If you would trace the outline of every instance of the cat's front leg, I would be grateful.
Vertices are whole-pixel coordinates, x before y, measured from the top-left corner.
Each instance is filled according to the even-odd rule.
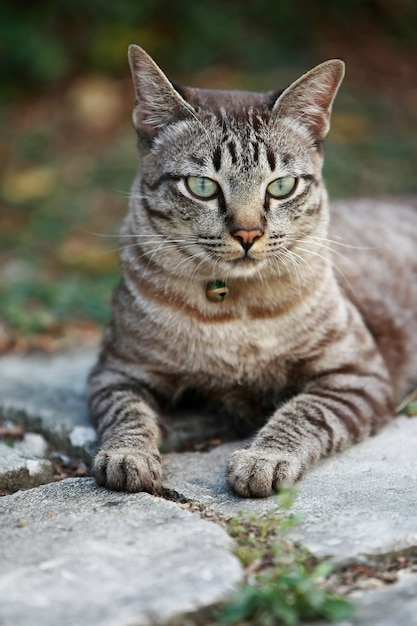
[[[147,389],[138,382],[126,379],[120,374],[100,370],[93,373],[90,379],[90,389],[89,402],[92,416],[100,438],[100,449],[94,459],[93,470],[97,483],[110,489],[132,492],[143,491],[154,494],[159,493],[161,489],[162,474],[161,469],[161,458],[158,450],[159,432],[155,407]]]
[[[392,391],[386,371],[380,366],[377,373],[363,372],[353,373],[356,365],[351,365],[352,371],[328,373],[306,385],[304,391],[282,406],[259,432],[250,446],[234,453],[230,460],[227,473],[229,485],[241,497],[266,497],[283,484],[293,484],[314,464],[321,458],[337,452],[375,432],[392,414]]]

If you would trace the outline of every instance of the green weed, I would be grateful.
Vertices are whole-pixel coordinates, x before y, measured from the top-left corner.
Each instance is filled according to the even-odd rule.
[[[228,522],[228,531],[235,541],[236,545],[235,552],[245,568],[248,581],[222,609],[219,615],[219,623],[226,625],[249,623],[254,626],[271,626],[279,624],[286,626],[294,626],[305,620],[323,618],[329,621],[336,621],[352,618],[354,613],[352,604],[343,597],[335,595],[326,588],[325,580],[333,570],[332,564],[328,562],[317,563],[305,549],[297,546],[286,537],[288,531],[300,522],[300,516],[288,514],[288,510],[293,501],[294,494],[292,490],[287,490],[277,496],[278,504],[276,509],[259,517],[242,515]]]
[[[417,416],[417,389],[414,390],[404,398],[396,408],[396,414],[404,414],[410,417],[414,417]]]
[[[417,402],[415,401],[407,404],[404,408],[402,412],[410,417],[416,417],[417,415]]]

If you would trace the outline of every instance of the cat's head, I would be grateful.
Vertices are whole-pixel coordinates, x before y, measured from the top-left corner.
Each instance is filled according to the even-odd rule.
[[[133,119],[138,134],[141,157],[141,171],[131,208],[136,228],[172,242],[171,248],[189,257],[194,266],[186,268],[204,275],[234,277],[252,275],[256,272],[276,269],[292,253],[296,263],[296,246],[303,238],[325,234],[327,211],[326,194],[321,175],[322,161],[322,143],[328,131],[332,104],[344,72],[344,63],[339,60],[328,61],[314,68],[282,92],[257,93],[238,91],[219,91],[175,86],[163,73],[148,55],[138,46],[132,45],[128,51],[136,95]]]

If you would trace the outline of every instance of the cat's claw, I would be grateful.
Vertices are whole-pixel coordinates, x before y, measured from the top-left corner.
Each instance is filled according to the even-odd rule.
[[[236,451],[232,456],[229,462],[227,472],[227,478],[230,486],[235,493],[242,497],[267,497],[274,491],[278,491],[281,485],[291,485],[299,479],[303,472],[303,463],[296,455],[281,451],[263,451],[259,449],[248,448]]]
[[[147,492],[151,494],[158,494],[161,490],[162,481],[161,460],[159,453],[155,452],[144,453],[134,448],[117,448],[99,451],[94,460],[94,467],[93,469],[96,480],[99,485],[118,491],[137,492]]]

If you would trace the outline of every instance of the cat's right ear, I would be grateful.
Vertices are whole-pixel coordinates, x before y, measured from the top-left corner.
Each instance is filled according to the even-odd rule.
[[[327,134],[330,124],[330,116],[333,102],[344,75],[344,62],[338,59],[333,59],[317,66],[308,72],[287,88],[279,97],[274,105],[273,109],[278,115],[292,118],[306,126],[316,141],[322,141]]]
[[[145,133],[150,140],[154,139],[160,130],[171,123],[189,117],[195,117],[196,113],[189,103],[187,103],[152,59],[143,49],[133,44],[129,46],[128,55],[135,91],[135,107],[133,113],[133,122],[136,129],[140,132]]]

